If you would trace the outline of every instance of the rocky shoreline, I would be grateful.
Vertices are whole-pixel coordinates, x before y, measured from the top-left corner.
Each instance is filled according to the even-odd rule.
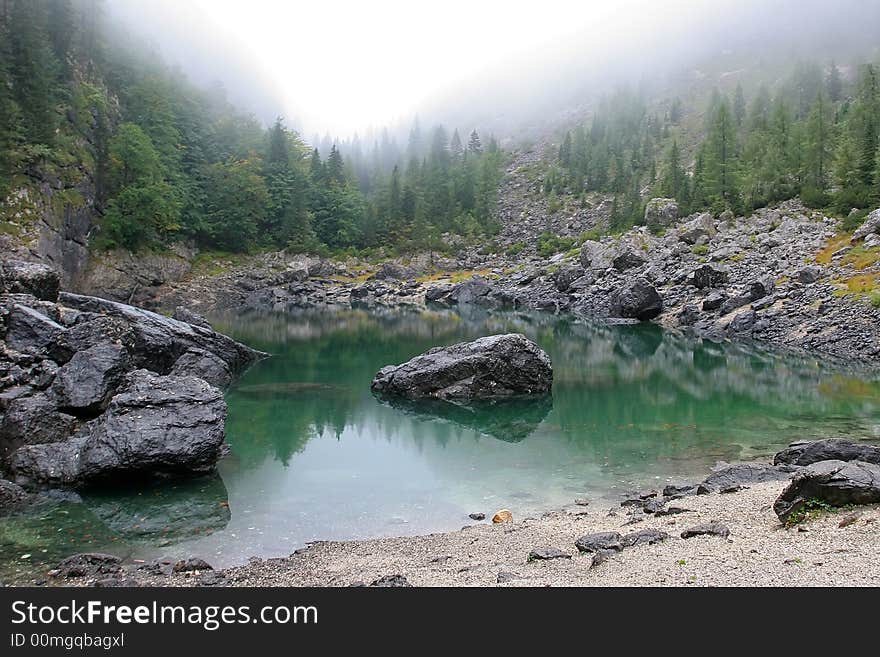
[[[132,482],[198,476],[213,472],[218,460],[226,453],[225,436],[226,404],[221,390],[248,366],[265,355],[214,331],[206,321],[182,309],[172,318],[104,299],[60,292],[58,273],[43,265],[17,261],[1,261],[0,266],[0,482],[0,513],[12,511],[39,500],[51,489],[73,490],[100,485],[132,486]]]
[[[360,261],[339,262],[281,254],[265,255],[222,271],[164,285],[155,290],[155,303],[167,310],[185,303],[200,313],[234,312],[285,313],[318,306],[392,307],[473,306],[500,309],[528,309],[617,322],[652,320],[670,329],[717,341],[748,340],[809,351],[863,363],[880,362],[880,308],[875,307],[874,285],[880,288],[880,209],[871,214],[857,234],[839,236],[835,220],[791,201],[744,218],[703,214],[674,221],[675,208],[655,207],[660,219],[616,237],[582,240],[578,248],[544,258],[534,252],[482,254],[477,248],[463,249],[455,259],[423,256],[386,262],[379,266]]]
[[[128,565],[109,555],[75,555],[48,573],[48,584],[83,586],[617,586],[707,586],[880,585],[880,567],[874,558],[880,539],[880,448],[864,443],[828,440],[794,444],[776,455],[773,463],[719,464],[703,482],[667,484],[659,489],[634,492],[618,503],[578,499],[566,508],[545,513],[539,518],[514,519],[500,511],[495,524],[484,512],[472,514],[473,521],[457,531],[429,535],[365,540],[315,542],[285,558],[253,559],[246,565],[216,571],[199,558]],[[780,501],[789,504],[800,495],[796,516],[780,507]],[[849,467],[869,476],[842,474]]]

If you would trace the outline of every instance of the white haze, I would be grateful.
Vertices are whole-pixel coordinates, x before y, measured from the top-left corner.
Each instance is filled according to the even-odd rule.
[[[169,62],[178,64],[199,83],[222,80],[234,101],[257,113],[265,122],[280,113],[307,135],[322,131],[342,137],[377,126],[407,123],[415,113],[435,119],[490,122],[510,113],[510,105],[541,108],[541,99],[560,97],[561,91],[605,77],[643,74],[701,51],[720,50],[727,46],[792,37],[800,31],[810,40],[822,35],[829,18],[850,19],[853,33],[880,27],[857,20],[844,4],[876,20],[880,3],[873,0],[833,2],[806,0],[445,0],[441,2],[405,0],[286,2],[261,0],[107,0],[110,11],[157,44]]]

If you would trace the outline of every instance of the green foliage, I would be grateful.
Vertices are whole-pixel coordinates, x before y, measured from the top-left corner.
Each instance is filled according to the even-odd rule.
[[[814,519],[824,513],[832,511],[833,507],[825,502],[815,498],[811,498],[797,511],[788,516],[785,522],[785,526],[789,528],[797,525],[807,520]]]
[[[561,237],[549,232],[544,232],[538,238],[538,242],[537,251],[540,256],[546,258],[559,253],[571,250],[577,242],[576,238],[566,237]]]
[[[846,82],[832,62],[826,75],[817,64],[806,62],[794,66],[789,76],[776,84],[773,95],[767,86],[761,86],[750,101],[739,84],[731,99],[716,89],[708,100],[703,123],[704,136],[697,144],[687,144],[682,123],[685,110],[679,98],[673,99],[664,119],[652,114],[642,96],[623,90],[602,101],[589,127],[581,126],[562,135],[557,157],[544,182],[551,209],[562,203],[562,190],[578,195],[591,191],[615,194],[608,230],[616,233],[640,222],[644,201],[654,196],[675,197],[682,213],[732,211],[737,214],[797,196],[810,207],[832,208],[845,215],[853,208],[871,208],[880,203],[880,76],[875,65],[863,65],[854,84]]]
[[[366,154],[359,143],[322,143],[311,150],[279,117],[269,129],[227,103],[222,89],[200,90],[158,60],[151,49],[131,40],[122,43],[114,26],[101,18],[101,4],[90,0],[8,0],[0,18],[0,195],[10,191],[13,179],[26,179],[35,170],[79,183],[84,172],[95,181],[100,230],[95,241],[99,246],[134,250],[160,248],[177,239],[190,239],[203,248],[233,252],[283,248],[300,252],[353,253],[383,245],[403,251],[446,249],[443,233],[454,232],[476,242],[499,232],[493,209],[504,157],[493,138],[486,145],[474,129],[465,147],[457,130],[450,136],[438,125],[426,141],[416,125],[405,154],[387,134]]]

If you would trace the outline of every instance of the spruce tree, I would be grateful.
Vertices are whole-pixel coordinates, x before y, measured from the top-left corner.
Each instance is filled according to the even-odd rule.
[[[742,85],[738,83],[735,91],[733,111],[737,126],[741,127],[745,118],[746,112],[746,102],[743,90]]]
[[[475,129],[470,133],[467,149],[468,153],[479,155],[483,153],[483,147],[479,135]]]
[[[827,95],[831,102],[837,102],[841,100],[843,95],[843,85],[839,69],[837,67],[834,61],[832,59],[826,81]]]

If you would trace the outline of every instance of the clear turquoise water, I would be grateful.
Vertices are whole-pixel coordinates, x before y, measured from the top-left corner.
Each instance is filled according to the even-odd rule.
[[[221,462],[217,477],[124,493],[86,493],[81,500],[49,504],[38,513],[0,519],[0,579],[14,580],[76,551],[102,550],[133,558],[200,556],[219,566],[245,562],[249,556],[284,556],[309,540],[358,538],[449,530],[469,523],[468,513],[508,508],[519,518],[570,503],[576,497],[604,497],[626,490],[704,475],[717,461],[767,457],[793,439],[832,436],[880,438],[880,385],[871,374],[801,355],[776,353],[753,347],[688,340],[653,326],[607,326],[521,313],[368,311],[306,312],[299,315],[218,319],[216,327],[274,356],[252,368],[228,393],[230,456]],[[391,404],[374,399],[368,384],[380,366],[401,362],[433,346],[508,331],[524,332],[548,351],[555,365],[552,399],[468,407],[439,404]]]

